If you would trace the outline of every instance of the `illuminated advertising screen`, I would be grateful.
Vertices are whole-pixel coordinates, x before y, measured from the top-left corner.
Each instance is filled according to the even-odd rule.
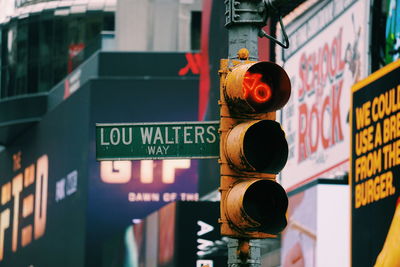
[[[96,123],[128,123],[196,121],[198,108],[198,77],[189,72],[183,76],[179,75],[181,68],[187,67],[185,54],[178,54],[172,67],[176,67],[175,78],[170,74],[166,77],[158,77],[154,79],[142,79],[138,78],[117,80],[100,79],[92,83],[90,130],[89,177],[87,249],[88,259],[86,263],[95,266],[100,266],[100,258],[96,256],[101,248],[101,242],[172,201],[197,201],[199,197],[197,188],[198,178],[198,160],[188,159],[148,160],[128,161],[96,161],[95,140],[96,136],[95,127]],[[168,64],[159,56],[155,59],[147,58],[150,65],[156,60],[161,64]],[[104,60],[105,67],[113,71],[114,65]],[[129,64],[120,68],[129,68]],[[173,58],[169,56],[168,61]]]
[[[352,267],[368,266],[384,267],[398,266],[400,260],[399,233],[400,225],[400,159],[399,155],[400,135],[400,59],[377,71],[364,80],[354,85],[352,95],[351,124],[352,128],[351,157],[351,203],[352,225],[351,239]]]
[[[118,266],[133,267],[137,266],[158,267],[184,267],[188,266],[199,267],[215,267],[227,265],[227,237],[221,239],[219,226],[217,218],[219,217],[219,202],[183,202],[179,201],[165,206],[141,220],[133,225],[128,227],[122,232],[105,242],[103,249],[105,259],[102,266]]]
[[[337,1],[308,1],[314,3],[311,7],[307,1],[298,8],[300,11],[296,17],[288,16],[285,21],[290,42],[289,49],[283,49],[277,46],[277,62],[283,67],[290,77],[292,88],[292,93],[289,101],[282,110],[281,116],[282,126],[286,133],[289,147],[289,155],[287,164],[282,172],[281,181],[283,186],[290,191],[301,185],[319,177],[331,177],[349,170],[349,158],[348,149],[350,141],[348,115],[349,117],[350,100],[349,96],[352,85],[368,75],[368,22],[370,6],[367,0]]]
[[[47,114],[41,121],[19,137],[10,145],[0,152],[0,266],[83,266],[86,221],[87,181],[87,155],[88,133],[85,129],[89,116],[80,98],[74,98]]]
[[[0,266],[58,266],[63,267],[102,266],[102,242],[117,233],[165,205],[176,200],[193,202],[198,200],[197,182],[198,160],[187,159],[98,162],[95,157],[95,123],[132,122],[158,122],[197,121],[198,77],[190,73],[179,77],[179,70],[187,65],[185,54],[173,53],[160,53],[143,55],[143,53],[107,53],[98,54],[71,74],[78,85],[66,95],[63,81],[49,93],[49,112],[36,124],[19,136],[0,153]],[[162,65],[174,60],[165,72],[156,67],[157,74],[151,71],[156,60]],[[142,62],[141,57],[147,58],[148,64],[131,64],[136,61]]]

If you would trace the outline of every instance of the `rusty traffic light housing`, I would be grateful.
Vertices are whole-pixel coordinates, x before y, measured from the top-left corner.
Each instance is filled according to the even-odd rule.
[[[220,128],[221,137],[220,148],[221,182],[221,204],[220,219],[222,235],[238,238],[263,238],[274,237],[284,229],[287,224],[286,215],[288,200],[285,190],[275,181],[276,175],[282,170],[286,163],[288,155],[288,145],[283,131],[279,123],[275,121],[275,111],[283,107],[289,99],[291,90],[290,81],[285,71],[279,66],[271,62],[252,62],[244,60],[232,60],[222,59],[221,63],[220,76],[221,93],[220,108],[221,121]]]

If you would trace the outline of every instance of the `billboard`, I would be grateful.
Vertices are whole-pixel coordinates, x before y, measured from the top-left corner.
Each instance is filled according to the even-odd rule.
[[[352,88],[351,131],[352,138],[351,147],[351,199],[352,231],[351,235],[352,247],[352,267],[365,266],[398,266],[400,261],[399,233],[400,225],[400,208],[399,204],[400,196],[399,190],[400,186],[400,153],[399,149],[400,143],[400,60],[397,60],[374,73],[364,80],[358,83]]]
[[[136,123],[196,121],[198,113],[198,94],[199,78],[189,73],[184,76],[179,76],[179,70],[187,64],[185,54],[177,54],[173,57],[164,57],[159,52],[145,56],[138,54],[128,61],[118,60],[120,68],[131,69],[132,62],[139,61],[141,57],[146,58],[147,65],[137,63],[135,67],[145,75],[143,68],[150,67],[156,61],[163,65],[169,65],[168,74],[154,73],[155,79],[140,76],[122,79],[99,79],[90,83],[91,87],[89,128],[90,134],[88,163],[89,167],[88,214],[87,249],[87,264],[91,266],[101,266],[101,258],[97,257],[103,242],[127,227],[167,204],[174,201],[197,201],[199,197],[197,188],[198,180],[198,160],[190,159],[146,160],[132,161],[128,160],[118,161],[96,161],[96,123]],[[118,75],[114,62],[116,57],[109,56],[102,59],[102,68],[109,68],[103,72],[109,71]],[[128,56],[119,53],[114,56]],[[159,67],[153,71],[162,72]],[[170,60],[174,60],[174,64],[169,64]]]
[[[386,37],[385,48],[385,62],[386,64],[390,63],[399,59],[400,51],[400,0],[386,0],[386,9],[388,12],[386,22],[385,39]]]
[[[282,172],[281,179],[282,185],[290,191],[302,184],[319,177],[328,177],[336,171],[348,171],[348,150],[350,139],[348,118],[350,105],[349,96],[351,85],[367,75],[368,35],[368,23],[369,1],[320,1],[304,12],[300,12],[295,20],[292,14],[287,17],[286,22],[290,45],[289,49],[284,50],[277,47],[277,62],[282,65],[290,77],[292,86],[292,94],[288,103],[283,109],[281,115],[282,126],[286,133],[289,146],[289,156],[287,164]],[[303,10],[310,5],[306,2],[297,9]]]
[[[84,148],[88,142],[88,132],[81,129],[88,119],[88,114],[85,114],[85,106],[79,104],[79,100],[75,98],[64,105],[58,107],[43,117],[42,121],[17,138],[13,143],[0,152],[0,266],[78,266],[84,266],[84,246],[85,240],[87,188],[87,161],[83,159],[88,155]]]
[[[349,218],[349,208],[348,187],[343,180],[321,179],[317,179],[296,189],[288,194],[289,199],[288,216],[288,226],[282,234],[281,263],[283,267],[297,267],[302,266],[313,267],[322,266],[326,267],[349,266],[350,260],[349,244],[348,239],[350,227]]]
[[[197,201],[198,161],[189,159],[97,162],[95,156],[95,123],[103,122],[193,121],[197,119],[198,77],[190,74],[179,79],[178,70],[186,65],[184,53],[98,53],[78,69],[79,74],[74,81],[80,83],[65,95],[65,82],[61,83],[50,92],[48,98],[49,111],[39,122],[17,137],[15,141],[0,152],[0,266],[101,266],[103,258],[100,253],[103,241],[163,206],[176,200]],[[161,64],[169,64],[169,68],[155,69],[158,73],[151,72],[155,60]]]
[[[156,267],[184,267],[188,266],[199,267],[214,267],[226,265],[227,259],[227,238],[221,239],[218,222],[219,210],[219,202],[175,202],[165,206],[133,225],[128,227],[122,232],[105,242],[103,248],[105,260],[102,265],[109,267],[118,266],[133,267],[137,266]]]

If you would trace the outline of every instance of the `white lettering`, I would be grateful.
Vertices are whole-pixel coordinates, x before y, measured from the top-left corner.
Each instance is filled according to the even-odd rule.
[[[150,146],[146,147],[148,148],[148,154],[150,155],[154,155],[156,152],[156,147],[154,146]]]
[[[166,155],[169,148],[169,146],[162,146],[162,147],[164,151],[164,153],[163,151],[164,155]]]
[[[150,128],[150,129],[146,127],[147,128],[140,128],[142,139],[142,143],[145,144],[151,144],[152,136],[152,134],[153,128]]]
[[[201,228],[200,231],[197,232],[197,236],[201,236],[214,230],[214,227],[213,226],[206,223],[200,220],[198,221],[197,222],[197,223],[200,227]]]
[[[197,201],[199,200],[199,196],[198,193],[180,193],[180,200],[185,201]]]
[[[122,140],[123,144],[128,145],[132,143],[132,128],[129,128],[129,133],[128,138],[130,139],[126,140],[126,128],[123,128],[122,136]]]
[[[55,199],[57,203],[65,198],[65,178],[62,178],[60,181],[56,182],[56,188]]]
[[[143,193],[129,192],[128,195],[128,201],[131,202],[156,202],[160,201],[160,194],[158,193]]]
[[[156,129],[156,131],[155,136],[153,142],[154,145],[155,143],[156,145],[157,141],[161,144],[164,144],[162,137],[161,130],[158,126]]]
[[[193,143],[193,141],[188,139],[189,136],[190,138],[190,132],[187,131],[193,128],[192,126],[185,126],[184,129],[184,142],[185,144],[189,144]]]
[[[173,140],[169,140],[168,136],[169,138],[168,127],[166,127],[165,130],[165,143],[168,144],[174,144],[174,141]]]
[[[206,139],[208,143],[215,143],[216,141],[216,136],[215,132],[216,130],[214,126],[211,126],[207,127],[207,133],[212,137],[211,140],[208,136]]]
[[[204,128],[200,126],[196,126],[195,129],[195,143],[198,143],[198,138],[202,139],[201,140],[201,143],[204,143],[204,137],[203,139],[204,132]]]
[[[105,142],[104,139],[104,128],[101,128],[100,131],[101,139],[100,137],[101,141],[101,145],[110,145],[110,143],[109,142]]]
[[[171,128],[175,131],[175,143],[178,144],[179,142],[179,130],[182,128],[179,126],[175,126]]]
[[[177,193],[173,192],[169,193],[167,192],[163,194],[163,200],[164,202],[168,202],[175,201],[177,198]]]
[[[147,149],[149,155],[166,155],[168,151],[169,147],[170,146],[148,146]]]
[[[206,250],[210,247],[213,246],[214,243],[213,242],[209,240],[202,239],[198,238],[200,239],[197,239],[197,242],[200,244],[196,247],[200,250]]]
[[[67,175],[66,184],[66,192],[67,196],[69,196],[76,192],[78,188],[78,172],[79,171],[75,170],[73,171]]]
[[[120,133],[118,128],[112,128],[110,132],[110,140],[112,145],[118,145],[120,142]]]

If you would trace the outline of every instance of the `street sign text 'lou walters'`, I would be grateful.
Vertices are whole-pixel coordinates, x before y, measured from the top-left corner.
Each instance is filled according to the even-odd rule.
[[[144,159],[186,158],[217,158],[219,154],[219,137],[218,132],[219,122],[212,121],[210,122],[192,122],[150,123],[126,123],[96,124],[96,160],[121,160]]]

